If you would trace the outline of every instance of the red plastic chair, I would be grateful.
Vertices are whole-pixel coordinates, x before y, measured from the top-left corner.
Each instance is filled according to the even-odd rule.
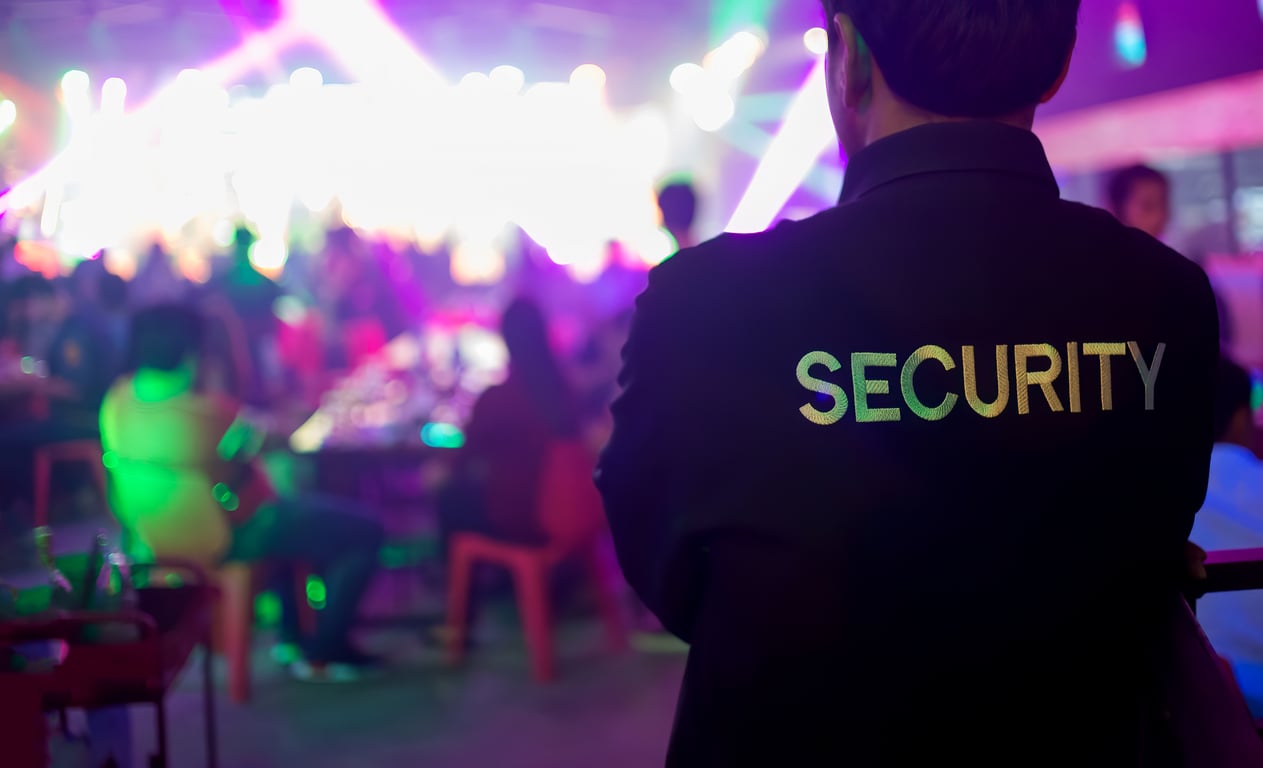
[[[453,535],[450,545],[448,612],[448,657],[451,664],[463,662],[469,618],[468,611],[473,569],[479,562],[507,568],[515,584],[519,611],[522,615],[532,675],[539,682],[552,681],[556,675],[548,578],[553,568],[568,557],[580,557],[594,585],[610,648],[620,651],[626,647],[626,631],[613,568],[609,568],[604,543],[604,520],[600,499],[591,480],[593,459],[581,443],[557,443],[548,451],[541,478],[539,504],[542,526],[550,541],[547,547],[530,547],[501,542],[480,534],[462,533]]]
[[[250,701],[252,687],[251,658],[255,595],[259,569],[250,564],[231,563],[220,568],[212,579],[219,592],[218,601],[214,607],[212,623],[214,648],[224,656],[227,662],[229,699],[238,705]],[[307,570],[300,567],[295,570],[295,589],[297,593],[298,618],[303,632],[309,634],[315,629],[315,615],[307,602],[306,589]]]
[[[92,471],[92,475],[102,499],[106,499],[106,478],[101,446],[98,440],[78,440],[42,446],[36,450],[34,458],[34,507],[36,526],[48,525],[52,480],[52,469],[55,464],[61,463],[80,462],[88,464]]]

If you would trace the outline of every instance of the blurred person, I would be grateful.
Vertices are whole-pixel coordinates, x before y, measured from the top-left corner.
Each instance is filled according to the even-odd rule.
[[[757,235],[728,235],[683,252],[654,270],[637,308],[598,480],[626,578],[666,627],[692,644],[667,761],[670,766],[1029,764],[1135,764],[1158,719],[1147,650],[1166,629],[1186,571],[1185,544],[1205,492],[1212,440],[1212,387],[1218,347],[1214,299],[1205,275],[1177,253],[1099,210],[1064,201],[1032,123],[1037,108],[1061,88],[1077,36],[1078,2],[1014,0],[824,0],[830,44],[825,65],[830,111],[849,162],[840,204],[812,218]]]
[[[1216,442],[1211,459],[1208,492],[1204,503],[1194,522],[1192,540],[1203,549],[1211,551],[1263,548],[1263,463],[1260,459],[1260,442],[1252,405],[1252,382],[1247,370],[1225,358],[1220,365],[1215,396],[1215,422]],[[1198,601],[1198,618],[1216,650],[1227,658],[1255,717],[1263,717],[1263,595],[1255,591],[1206,595]]]
[[[126,322],[125,316],[119,317],[117,287],[110,287],[110,300],[115,306],[108,310],[105,305],[104,286],[110,276],[99,259],[87,259],[78,264],[69,280],[69,307],[50,346],[48,362],[50,375],[70,384],[73,389],[73,397],[55,402],[54,418],[95,430],[101,402],[107,389],[121,371],[124,352],[117,324]]]
[[[1136,165],[1115,171],[1107,180],[1106,195],[1110,211],[1126,226],[1137,228],[1156,239],[1161,239],[1166,233],[1171,217],[1171,184],[1166,175],[1148,166]]]
[[[152,555],[188,558],[212,567],[223,562],[302,562],[320,571],[328,588],[327,608],[319,613],[316,636],[304,640],[304,657],[290,668],[298,679],[325,682],[356,680],[359,667],[374,661],[351,644],[350,632],[360,600],[374,572],[382,535],[381,527],[343,500],[277,496],[255,456],[262,437],[241,418],[239,405],[222,395],[203,394],[195,388],[205,323],[195,310],[181,305],[158,305],[136,314],[131,331],[131,371],[111,388],[101,409],[101,436],[111,473],[114,510],[132,539],[132,549],[141,559]]]
[[[179,302],[185,298],[189,291],[189,284],[176,270],[172,257],[164,249],[160,243],[154,243],[141,263],[137,272],[131,281],[129,291],[129,300],[132,306],[137,309],[163,303]]]
[[[547,324],[540,307],[526,299],[516,299],[504,311],[500,328],[509,354],[509,374],[504,383],[487,389],[477,400],[465,432],[466,438],[449,483],[440,494],[439,509],[445,543],[452,532],[473,531],[506,541],[535,546],[546,544],[536,503],[544,458],[550,443],[580,438],[579,408],[550,343]]]
[[[257,270],[250,259],[250,253],[257,239],[253,232],[242,225],[236,230],[228,272],[210,281],[206,293],[224,298],[244,327],[250,359],[250,378],[245,382],[241,398],[250,405],[265,406],[269,404],[277,342],[278,324],[274,309],[275,303],[282,295],[280,288],[273,280]]]
[[[671,183],[663,187],[658,194],[658,202],[664,227],[673,237],[680,248],[688,248],[696,245],[695,225],[697,213],[698,201],[696,190],[690,182],[679,181]]]

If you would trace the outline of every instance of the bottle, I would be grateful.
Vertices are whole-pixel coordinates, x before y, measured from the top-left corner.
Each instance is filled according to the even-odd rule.
[[[52,551],[52,530],[47,526],[39,526],[34,531],[37,554],[46,572],[53,591],[50,607],[69,607],[73,602],[73,586],[57,566]]]

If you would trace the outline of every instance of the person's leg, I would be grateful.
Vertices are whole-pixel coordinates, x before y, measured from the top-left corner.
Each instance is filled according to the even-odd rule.
[[[357,511],[353,502],[316,497],[296,497],[277,500],[260,509],[255,518],[235,532],[230,559],[249,560],[273,560],[310,565],[323,575],[326,586],[326,608],[318,615],[316,636],[306,645],[307,658],[314,663],[340,661],[353,653],[349,641],[349,633],[357,612],[359,603],[375,571],[383,534],[380,524]]]

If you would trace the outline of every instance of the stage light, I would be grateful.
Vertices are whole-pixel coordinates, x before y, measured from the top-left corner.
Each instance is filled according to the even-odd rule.
[[[699,65],[692,63],[686,63],[675,68],[671,75],[670,82],[673,89],[682,94],[690,93],[704,77],[705,72]]]
[[[1147,41],[1142,18],[1138,9],[1134,3],[1129,0],[1120,6],[1114,34],[1115,52],[1119,61],[1128,68],[1138,68],[1147,61]]]
[[[317,69],[310,67],[302,67],[292,72],[289,81],[291,86],[297,90],[306,91],[315,91],[321,88],[324,83],[322,73]]]
[[[818,27],[808,30],[804,35],[804,43],[808,51],[817,56],[826,54],[828,50],[828,38],[827,31],[823,28]]]
[[[478,72],[472,72],[465,75],[461,80],[459,84],[460,89],[471,92],[476,92],[484,90],[491,82],[489,77],[485,74]]]
[[[601,67],[593,64],[586,64],[578,67],[571,73],[570,82],[573,87],[597,91],[604,89],[607,83],[607,75]]]
[[[760,232],[770,226],[815,164],[819,157],[836,139],[826,100],[824,62],[820,60],[790,106],[778,132],[762,158],[746,192],[728,224],[727,231],[741,233]]]
[[[179,72],[176,78],[176,84],[182,87],[195,87],[205,82],[205,75],[200,69],[192,68],[185,68]]]
[[[4,133],[16,122],[17,116],[17,108],[15,103],[8,99],[0,100],[0,134]]]
[[[105,114],[115,117],[119,117],[124,113],[126,100],[127,88],[125,81],[120,78],[113,77],[106,80],[102,85],[101,102],[101,111]]]
[[[90,79],[87,73],[80,70],[70,70],[64,74],[61,80],[61,89],[64,96],[68,96],[72,94],[86,93],[90,86]]]
[[[734,80],[749,70],[765,50],[766,45],[761,34],[746,30],[738,33],[707,55],[703,61],[704,68],[727,80]]]
[[[511,94],[517,95],[525,85],[525,75],[521,69],[510,65],[502,65],[493,69],[490,74],[490,80],[498,87]]]
[[[726,91],[716,88],[705,88],[688,97],[689,110],[697,127],[706,132],[717,132],[729,123],[735,115],[735,103],[733,99]]]
[[[452,280],[462,286],[493,284],[499,282],[504,276],[506,269],[505,255],[493,244],[482,242],[461,242],[452,250],[450,269]]]
[[[288,248],[284,240],[279,238],[262,238],[250,246],[248,256],[250,263],[261,271],[272,273],[280,273],[288,259]]]

